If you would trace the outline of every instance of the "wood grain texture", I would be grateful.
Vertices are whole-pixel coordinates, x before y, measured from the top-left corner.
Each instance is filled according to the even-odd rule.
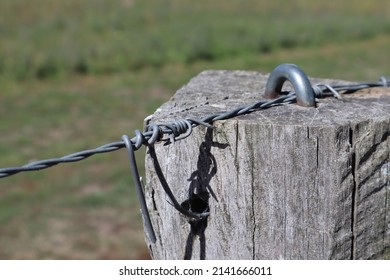
[[[179,202],[188,199],[190,187],[199,186],[208,187],[210,214],[205,232],[206,245],[204,249],[207,259],[353,259],[390,258],[390,89],[370,89],[348,96],[343,100],[321,99],[316,108],[304,108],[293,104],[260,111],[227,120],[215,122],[213,130],[202,127],[195,128],[191,136],[167,146],[155,144],[158,159],[166,179]],[[205,71],[193,79],[177,93],[155,113],[152,122],[156,123],[183,118],[200,118],[219,112],[226,111],[261,100],[267,76],[256,72],[234,71]],[[156,175],[149,154],[146,158],[146,185],[145,190],[148,205],[158,242],[148,245],[154,259],[183,259],[190,228],[188,221],[173,208],[164,192]],[[199,239],[195,237],[192,259],[199,259],[201,249]],[[312,83],[346,83],[341,81],[312,79]]]

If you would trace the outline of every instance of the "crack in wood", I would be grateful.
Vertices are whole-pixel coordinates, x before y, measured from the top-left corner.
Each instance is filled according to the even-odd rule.
[[[351,149],[352,153],[351,154],[351,163],[352,185],[353,183],[352,189],[352,193],[351,198],[352,196],[351,207],[351,251],[350,260],[354,260],[356,256],[356,238],[355,234],[356,230],[356,223],[357,201],[357,188],[358,184],[356,175],[357,167],[356,160],[356,156],[354,144],[354,132],[351,123],[349,130],[349,142]]]

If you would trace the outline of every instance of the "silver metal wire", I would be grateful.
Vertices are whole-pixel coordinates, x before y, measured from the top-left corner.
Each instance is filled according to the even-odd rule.
[[[150,218],[146,203],[142,184],[140,178],[136,162],[133,145],[127,135],[122,135],[122,139],[124,142],[127,149],[129,158],[132,175],[138,199],[140,203],[142,216],[144,221],[145,228],[149,239],[152,243],[156,243],[156,237]],[[138,135],[143,135],[139,131],[135,133]],[[136,145],[143,144],[137,141]]]
[[[192,118],[182,119],[167,123],[153,124],[149,124],[151,117],[146,118],[144,122],[144,130],[143,134],[140,130],[135,130],[135,135],[131,140],[127,135],[123,135],[121,139],[122,141],[106,144],[95,149],[86,150],[74,153],[66,156],[32,162],[19,167],[9,167],[0,169],[0,178],[7,177],[21,172],[34,171],[48,168],[61,163],[67,163],[79,161],[87,158],[95,154],[111,152],[126,147],[130,163],[131,171],[140,205],[146,231],[151,243],[156,243],[156,236],[150,218],[145,199],[143,187],[140,178],[137,166],[134,152],[144,145],[149,146],[149,153],[152,159],[155,171],[165,192],[171,201],[174,208],[193,222],[206,221],[209,214],[207,211],[200,213],[193,212],[185,207],[177,201],[164,177],[163,173],[160,167],[154,147],[155,143],[162,142],[166,145],[186,138],[191,135],[194,127],[200,125],[212,128],[212,123],[219,120],[224,120],[253,112],[287,104],[298,102],[301,106],[314,106],[316,98],[334,97],[341,99],[343,94],[351,93],[365,88],[378,87],[386,87],[390,86],[390,81],[382,76],[377,83],[363,83],[343,85],[337,85],[319,84],[312,86],[303,71],[291,64],[287,64],[277,67],[271,75],[270,79],[267,83],[266,95],[277,98],[270,100],[265,100],[225,112],[221,112],[199,119]],[[280,92],[282,85],[286,80],[292,82],[295,91],[284,93]]]
[[[253,112],[296,102],[296,93],[292,91],[286,94],[271,100],[265,100],[225,112],[220,112],[200,119],[190,118],[177,120],[170,123],[154,124],[148,124],[143,133],[137,132],[135,137],[129,139],[135,150],[137,150],[145,143],[151,145],[161,141],[166,145],[185,138],[191,135],[193,128],[200,125],[211,127],[212,123],[219,120],[224,120]],[[116,142],[106,144],[94,149],[81,151],[58,158],[47,159],[33,162],[17,167],[12,167],[0,168],[0,178],[7,177],[21,172],[34,171],[48,168],[63,163],[69,163],[83,160],[91,156],[96,154],[112,152],[123,148],[126,146],[123,140]],[[377,87],[386,87],[390,86],[390,80],[383,77],[377,82],[373,82],[339,85],[328,85],[322,84],[313,86],[313,90],[316,98],[335,97],[339,98],[344,94],[349,94],[362,89]]]

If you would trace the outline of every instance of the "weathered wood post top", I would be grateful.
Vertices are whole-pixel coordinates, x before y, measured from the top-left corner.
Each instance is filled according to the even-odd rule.
[[[200,125],[194,128],[190,136],[166,146],[158,144],[153,146],[166,182],[181,205],[193,211],[208,212],[207,218],[195,221],[185,217],[175,209],[161,186],[161,177],[156,173],[154,162],[148,152],[146,158],[146,199],[157,239],[156,243],[148,243],[152,257],[156,259],[366,259],[390,259],[390,88],[379,87],[356,91],[352,94],[344,94],[342,100],[330,97],[316,100],[315,108],[291,104],[279,106],[213,122],[212,129]],[[202,118],[265,100],[264,93],[269,76],[257,72],[239,71],[204,71],[194,78],[154,113],[151,123],[162,123],[183,118]],[[352,83],[343,81],[310,78],[310,84],[338,85]],[[286,82],[284,90],[293,88]]]

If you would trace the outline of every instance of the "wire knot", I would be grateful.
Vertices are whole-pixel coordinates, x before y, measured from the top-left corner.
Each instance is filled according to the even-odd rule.
[[[185,119],[180,119],[170,123],[154,124],[147,125],[146,132],[152,132],[152,136],[148,139],[149,146],[157,142],[163,142],[167,145],[173,143],[178,140],[181,140],[188,137],[192,132],[193,127],[190,121]],[[163,138],[164,135],[167,135],[167,137]]]
[[[335,88],[327,84],[317,84],[313,86],[313,90],[316,98],[321,98],[330,97],[328,96],[334,97],[338,99],[342,99],[342,94],[338,92]]]

